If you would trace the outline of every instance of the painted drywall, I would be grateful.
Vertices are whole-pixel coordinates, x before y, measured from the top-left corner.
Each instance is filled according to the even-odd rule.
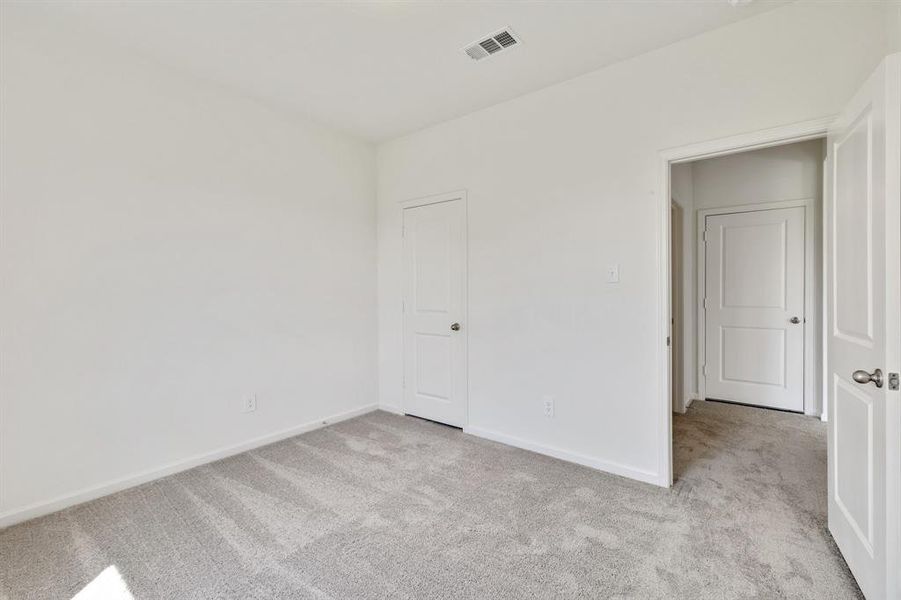
[[[386,409],[402,410],[401,242],[399,201],[464,188],[469,198],[469,430],[641,479],[662,483],[660,459],[668,435],[659,429],[662,390],[654,366],[662,340],[657,331],[660,299],[658,254],[658,153],[663,149],[835,114],[886,53],[883,6],[870,3],[797,3],[379,146],[379,400]],[[621,283],[605,283],[605,268],[619,263]],[[543,416],[541,397],[555,397],[555,417]]]
[[[680,183],[680,189],[690,188],[694,208],[692,242],[685,255],[685,261],[697,265],[698,232],[697,215],[698,210],[763,204],[791,200],[814,199],[814,277],[812,292],[817,300],[822,298],[822,205],[823,162],[825,157],[825,140],[818,139],[677,165],[683,178],[686,171],[692,180],[690,184]],[[806,412],[819,416],[822,411],[821,395],[822,383],[819,373],[822,364],[820,300],[815,303],[818,312],[808,316],[808,326],[815,328],[814,352],[817,371],[813,378],[815,399]],[[697,353],[698,342],[697,327],[691,331],[693,353],[686,355],[687,368],[693,370],[694,394],[698,394]],[[700,303],[696,277],[693,287],[686,291],[685,302],[696,312]],[[674,166],[673,185],[676,183]]]
[[[2,22],[2,212],[0,246],[2,378],[0,394],[0,524],[120,486],[305,427],[336,415],[352,414],[376,404],[375,150],[369,145],[176,73],[44,17],[36,18],[24,4],[4,6]],[[256,393],[257,411],[241,413],[242,399]]]
[[[901,52],[901,2],[895,0],[893,1],[885,2],[885,14],[887,53]]]
[[[791,144],[698,161],[691,164],[693,203],[695,210],[757,204],[787,200],[813,198],[821,194],[824,145],[823,140],[812,140],[806,142]]]
[[[682,244],[682,284],[683,300],[682,304],[683,342],[681,350],[683,358],[682,363],[683,368],[682,381],[684,388],[682,394],[682,404],[673,406],[674,411],[684,413],[691,402],[697,395],[696,354],[696,335],[692,332],[696,331],[696,310],[694,304],[696,282],[694,257],[695,231],[696,227],[695,222],[692,163],[679,163],[671,166],[671,189],[672,199],[679,204],[683,211]]]

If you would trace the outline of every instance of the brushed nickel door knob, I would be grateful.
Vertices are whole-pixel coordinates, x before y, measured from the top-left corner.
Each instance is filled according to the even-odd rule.
[[[455,322],[450,327],[452,331],[459,331],[460,329],[460,324]]]
[[[874,383],[878,389],[883,386],[883,374],[881,370],[877,368],[872,374],[864,370],[856,370],[852,375],[852,379],[859,384],[863,384]]]

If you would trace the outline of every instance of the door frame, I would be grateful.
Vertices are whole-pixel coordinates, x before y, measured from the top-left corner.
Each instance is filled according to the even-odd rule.
[[[463,303],[462,314],[463,326],[461,330],[463,346],[463,358],[461,367],[464,371],[462,377],[465,383],[463,387],[464,401],[464,407],[463,428],[467,427],[469,422],[469,406],[470,388],[468,355],[468,332],[469,328],[468,309],[469,270],[468,265],[469,260],[468,235],[468,206],[467,189],[458,190],[410,199],[398,202],[400,220],[401,246],[402,256],[406,256],[406,242],[404,216],[404,210],[435,204],[457,201],[461,202],[463,213],[463,225],[462,229],[463,245],[463,288],[462,293]],[[407,352],[406,343],[406,321],[404,310],[406,303],[406,268],[405,260],[400,281],[401,313],[401,379],[402,383],[401,404],[401,412],[406,414],[406,383],[405,379]]]
[[[706,377],[703,370],[706,353],[706,312],[703,306],[703,300],[706,290],[706,254],[707,250],[702,233],[706,227],[707,216],[756,212],[789,208],[804,207],[804,227],[805,237],[804,248],[804,309],[805,313],[804,350],[802,361],[803,369],[803,414],[822,417],[822,408],[818,406],[815,396],[816,379],[818,372],[815,358],[816,332],[821,320],[815,296],[815,217],[815,198],[807,198],[739,206],[699,209],[697,217],[696,263],[697,283],[696,295],[697,353],[696,362],[699,400],[706,399]]]
[[[671,286],[670,250],[671,244],[670,203],[672,198],[670,168],[674,164],[826,137],[828,127],[835,119],[835,115],[692,144],[664,149],[658,152],[657,227],[658,312],[657,317],[658,344],[656,358],[658,387],[657,410],[658,414],[657,423],[659,446],[656,484],[662,487],[671,487],[673,482],[672,421],[671,394],[672,378],[671,367],[671,347],[667,344],[670,336]]]
[[[684,282],[685,265],[684,256],[684,224],[690,216],[676,200],[672,198],[671,203],[671,225],[676,225],[671,228],[671,242],[674,248],[679,248],[678,257],[671,252],[671,258],[670,268],[673,269],[671,303],[675,303],[670,317],[672,326],[671,347],[675,350],[671,354],[671,369],[673,369],[673,382],[671,393],[673,410],[681,413],[685,412],[690,401],[686,398],[685,379],[685,355]],[[678,223],[672,223],[673,215],[678,215]]]

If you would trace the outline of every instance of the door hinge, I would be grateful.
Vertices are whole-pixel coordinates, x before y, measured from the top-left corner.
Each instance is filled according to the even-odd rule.
[[[705,243],[707,243],[708,239],[708,231],[704,229],[702,237],[702,241]]]
[[[669,347],[671,343],[671,339],[670,336],[667,336],[666,339],[666,346]]]
[[[703,300],[703,308],[706,310],[708,307],[708,299],[705,297]]]
[[[702,373],[706,378],[707,374],[707,366],[705,363],[702,367]]]

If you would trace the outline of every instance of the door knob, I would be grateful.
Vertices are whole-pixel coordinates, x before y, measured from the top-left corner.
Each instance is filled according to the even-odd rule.
[[[790,323],[795,324],[799,324],[801,321],[799,317],[795,316],[794,316],[790,318]]]
[[[460,324],[455,322],[450,327],[452,331],[459,331],[460,329]]]
[[[864,370],[857,370],[851,375],[854,381],[860,384],[874,383],[878,389],[883,386],[883,374],[881,370],[877,368],[872,374]]]

